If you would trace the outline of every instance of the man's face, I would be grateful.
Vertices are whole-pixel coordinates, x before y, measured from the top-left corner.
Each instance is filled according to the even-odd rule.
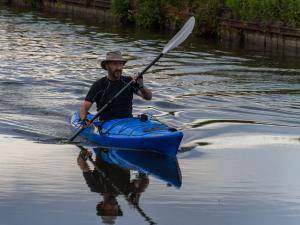
[[[108,73],[112,78],[116,80],[120,79],[121,75],[122,75],[122,71],[124,64],[123,62],[117,61],[111,61],[106,64],[106,66]]]

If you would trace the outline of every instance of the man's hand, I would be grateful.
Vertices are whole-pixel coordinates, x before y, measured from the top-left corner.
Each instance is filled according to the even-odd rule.
[[[138,92],[136,93],[144,99],[147,100],[151,100],[152,98],[152,94],[151,90],[145,87],[143,82],[143,78],[139,73],[135,73],[133,77],[134,83],[137,84]]]
[[[88,112],[90,108],[91,108],[93,103],[85,100],[81,106],[80,109],[79,113],[81,120],[84,120],[87,116],[89,114]]]
[[[91,120],[88,120],[86,117],[84,120],[80,120],[81,122],[81,127],[84,128],[91,126],[93,124],[89,121]]]
[[[138,75],[141,75],[139,73],[135,73],[133,77],[134,82],[137,84],[139,89],[143,88],[144,86],[143,77]]]

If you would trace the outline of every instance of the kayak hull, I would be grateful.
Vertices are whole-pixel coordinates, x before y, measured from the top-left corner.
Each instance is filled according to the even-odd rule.
[[[139,118],[134,117],[132,118],[116,119],[107,121],[103,123],[97,121],[91,126],[83,130],[80,135],[92,142],[99,144],[100,146],[109,147],[135,149],[148,150],[171,156],[175,156],[176,154],[183,136],[183,133],[167,126],[158,121],[149,119],[145,121],[140,120]],[[71,123],[73,128],[77,130],[80,129],[80,124],[78,111],[72,114]],[[87,119],[92,119],[94,115],[89,114]]]

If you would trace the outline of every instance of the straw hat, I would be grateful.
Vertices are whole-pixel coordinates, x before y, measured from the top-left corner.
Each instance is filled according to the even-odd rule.
[[[115,61],[122,62],[124,65],[127,61],[127,60],[123,58],[120,51],[110,51],[112,52],[107,52],[106,57],[106,59],[101,62],[101,67],[106,70],[107,70],[106,65],[108,62]]]

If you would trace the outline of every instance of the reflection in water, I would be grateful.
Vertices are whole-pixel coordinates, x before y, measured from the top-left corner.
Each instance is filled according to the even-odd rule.
[[[150,174],[155,177],[165,182],[170,186],[173,186],[177,188],[181,188],[182,181],[181,172],[179,167],[178,162],[176,157],[171,157],[167,155],[157,153],[152,151],[134,150],[115,149],[111,149],[107,152],[100,151],[97,147],[96,149],[94,149],[97,155],[101,154],[101,156],[106,162],[119,165],[120,167],[140,172],[141,173]]]
[[[123,214],[118,203],[116,198],[119,193],[117,190],[121,189],[127,192],[129,181],[128,171],[118,169],[118,167],[112,167],[108,170],[105,163],[101,162],[101,158],[97,158],[96,160],[98,163],[99,170],[90,170],[90,169],[86,161],[89,153],[86,149],[82,149],[77,159],[78,164],[82,171],[87,184],[92,192],[96,192],[102,194],[103,200],[98,203],[96,207],[97,211],[97,215],[102,217],[103,221],[109,223],[114,221],[116,216],[122,216]],[[115,184],[119,186],[116,191],[115,186]],[[113,174],[108,175],[110,171]],[[113,182],[114,186],[111,185]]]
[[[300,200],[299,159],[300,155],[298,135],[294,143],[283,142],[271,145],[260,145],[250,149],[244,148],[234,149],[221,143],[217,149],[215,144],[204,146],[193,151],[178,154],[181,168],[183,172],[184,185],[179,189],[165,187],[162,181],[153,178],[154,174],[143,172],[149,175],[150,184],[140,196],[139,201],[139,208],[130,205],[120,192],[112,190],[124,216],[115,216],[115,223],[119,225],[139,224],[150,224],[144,220],[151,217],[155,223],[162,225],[170,224],[175,225],[198,225],[201,218],[201,224],[210,225],[214,224],[227,225],[237,224],[244,225],[263,224],[270,225],[298,225],[300,220]],[[99,201],[104,201],[104,196],[90,191],[77,164],[78,148],[72,145],[59,145],[39,144],[19,139],[4,137],[0,135],[0,147],[1,151],[0,164],[0,224],[17,225],[23,224],[42,225],[65,224],[79,225],[86,224],[101,224],[102,218],[96,215],[95,208]],[[158,167],[157,171],[168,169],[168,165],[163,166],[158,158],[157,164],[151,163],[153,168],[148,167],[146,163],[140,163],[132,157],[123,157],[119,151],[102,152],[102,158],[108,165],[110,161],[120,161],[122,157],[130,167],[144,167],[144,171]],[[115,199],[106,199],[114,205],[113,210],[117,209]],[[164,178],[167,183],[171,182],[170,176]],[[128,185],[133,179],[142,180],[134,177],[131,181],[125,181]],[[93,172],[94,167],[88,162]]]
[[[145,220],[151,224],[157,224],[144,211],[139,205],[139,202],[142,194],[147,188],[149,184],[148,174],[153,175],[167,182],[169,186],[173,185],[177,187],[181,187],[181,174],[178,166],[177,159],[171,158],[155,153],[136,150],[129,150],[111,149],[97,148],[93,150],[96,152],[96,160],[92,160],[92,152],[82,146],[78,146],[81,150],[77,158],[77,162],[83,173],[83,175],[88,186],[92,192],[101,193],[102,199],[96,206],[98,216],[101,216],[103,223],[113,224],[118,216],[123,216],[123,212],[118,203],[117,198],[119,195],[123,195],[129,204],[134,207]],[[87,158],[94,164],[94,168],[92,171],[87,162]],[[138,172],[132,180],[130,170],[134,170]]]

